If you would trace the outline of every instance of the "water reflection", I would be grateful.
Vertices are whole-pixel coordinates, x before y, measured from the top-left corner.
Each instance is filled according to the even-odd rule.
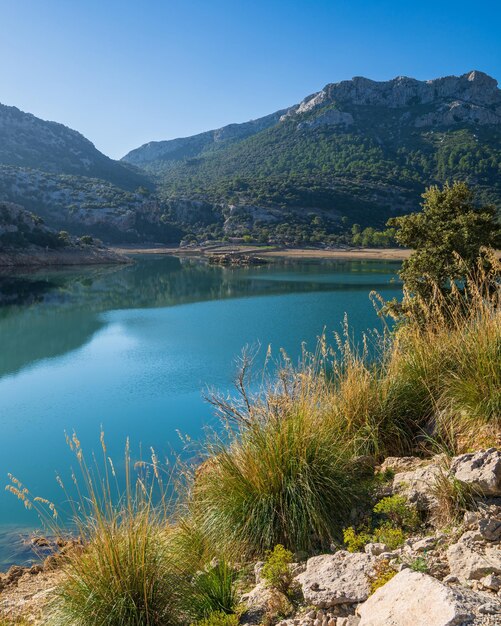
[[[0,353],[0,377],[17,372],[42,359],[52,358],[72,351],[87,343],[106,323],[103,313],[112,310],[163,307],[213,300],[319,291],[367,291],[375,287],[382,292],[395,286],[388,281],[388,274],[399,266],[388,262],[332,261],[304,263],[282,261],[264,266],[248,268],[228,268],[211,266],[202,260],[171,257],[143,258],[131,265],[92,267],[21,273],[5,272],[0,275],[0,336],[3,344]]]

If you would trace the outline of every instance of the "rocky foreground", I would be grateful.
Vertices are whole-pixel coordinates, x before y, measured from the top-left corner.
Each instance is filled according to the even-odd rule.
[[[428,524],[420,534],[407,538],[401,547],[393,549],[382,543],[366,543],[363,551],[351,552],[333,545],[330,553],[316,555],[291,565],[298,601],[294,602],[262,577],[263,563],[254,564],[255,586],[242,596],[242,624],[277,624],[281,626],[492,626],[501,623],[501,453],[496,447],[456,457],[447,462],[442,454],[427,460],[411,457],[386,459],[377,471],[393,477],[383,487],[386,493],[402,495],[424,515]],[[66,549],[83,549],[75,543],[63,547],[61,554],[47,558],[44,564],[26,568],[14,567],[0,577],[0,610],[13,619],[21,617],[34,624],[43,624],[47,603],[63,574],[60,568]],[[448,507],[463,507],[461,518],[454,523],[444,524]],[[469,501],[461,495],[467,489],[476,496]],[[382,571],[385,577],[375,589],[374,582],[381,578]]]

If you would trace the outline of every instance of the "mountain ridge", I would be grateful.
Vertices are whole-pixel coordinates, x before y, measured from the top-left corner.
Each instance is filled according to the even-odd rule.
[[[458,94],[458,86],[466,101],[474,105],[490,105],[497,102],[499,112],[494,112],[489,118],[494,123],[501,123],[501,91],[497,88],[498,82],[487,74],[478,70],[472,70],[460,76],[451,75],[423,81],[405,76],[399,76],[386,81],[378,81],[358,76],[351,79],[328,84],[321,90],[305,97],[300,103],[282,109],[268,115],[245,122],[233,123],[214,129],[193,135],[165,140],[150,141],[130,151],[119,160],[140,166],[154,159],[174,153],[186,143],[207,145],[210,141],[203,141],[212,137],[214,144],[226,139],[243,138],[267,128],[277,122],[282,122],[288,118],[310,112],[330,100],[337,100],[357,105],[382,105],[395,108],[416,104],[408,101],[420,98],[423,105]],[[330,123],[353,123],[345,119],[335,120],[331,118]],[[388,98],[388,93],[392,89],[395,93],[394,98]],[[427,123],[432,124],[432,120],[423,120],[423,125]],[[238,129],[241,133],[232,135],[232,131]]]

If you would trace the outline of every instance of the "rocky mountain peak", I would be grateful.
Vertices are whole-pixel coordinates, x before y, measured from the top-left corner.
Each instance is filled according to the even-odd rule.
[[[332,105],[342,113],[345,126],[348,115],[354,116],[356,124],[355,110],[360,107],[383,107],[387,109],[406,109],[410,112],[414,107],[427,106],[426,110],[415,110],[413,115],[407,114],[403,121],[416,126],[441,125],[448,126],[458,123],[501,124],[501,92],[495,79],[476,69],[460,76],[450,76],[424,81],[404,76],[399,76],[387,81],[377,81],[358,76],[351,79],[326,85],[322,90],[305,98],[299,105],[290,108],[281,119],[285,120],[295,116],[319,111]],[[333,124],[331,113],[326,118],[325,123]],[[322,121],[317,116],[315,126]]]

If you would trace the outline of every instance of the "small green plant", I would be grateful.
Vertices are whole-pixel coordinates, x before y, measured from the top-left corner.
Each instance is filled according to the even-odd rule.
[[[409,567],[414,571],[423,573],[427,573],[429,568],[427,562],[425,558],[421,556],[418,556],[409,563]]]
[[[385,544],[389,550],[394,550],[402,545],[407,537],[407,535],[402,528],[396,528],[387,523],[385,523],[375,529],[372,535],[371,540],[372,542]]]
[[[370,593],[372,594],[378,589],[383,586],[393,578],[397,573],[390,563],[387,559],[383,559],[378,561],[374,567],[373,574],[368,576],[370,584]]]
[[[373,511],[377,514],[382,515],[388,519],[391,525],[395,528],[399,528],[406,529],[410,531],[415,530],[419,524],[419,517],[417,511],[413,506],[409,505],[407,501],[403,496],[397,495],[394,495],[381,499],[374,507]]]
[[[366,530],[368,529],[363,529],[357,532],[354,527],[348,527],[343,530],[343,536],[344,542],[349,552],[358,552],[363,551],[365,544],[372,542],[372,535]]]
[[[268,551],[266,555],[266,561],[261,573],[267,585],[277,589],[289,597],[293,589],[294,583],[293,574],[289,565],[293,562],[293,553],[286,549],[279,543],[272,551]]]
[[[211,613],[206,617],[198,621],[194,622],[194,626],[238,626],[239,620],[238,616],[235,614],[228,614],[224,612],[220,611],[215,612]]]

